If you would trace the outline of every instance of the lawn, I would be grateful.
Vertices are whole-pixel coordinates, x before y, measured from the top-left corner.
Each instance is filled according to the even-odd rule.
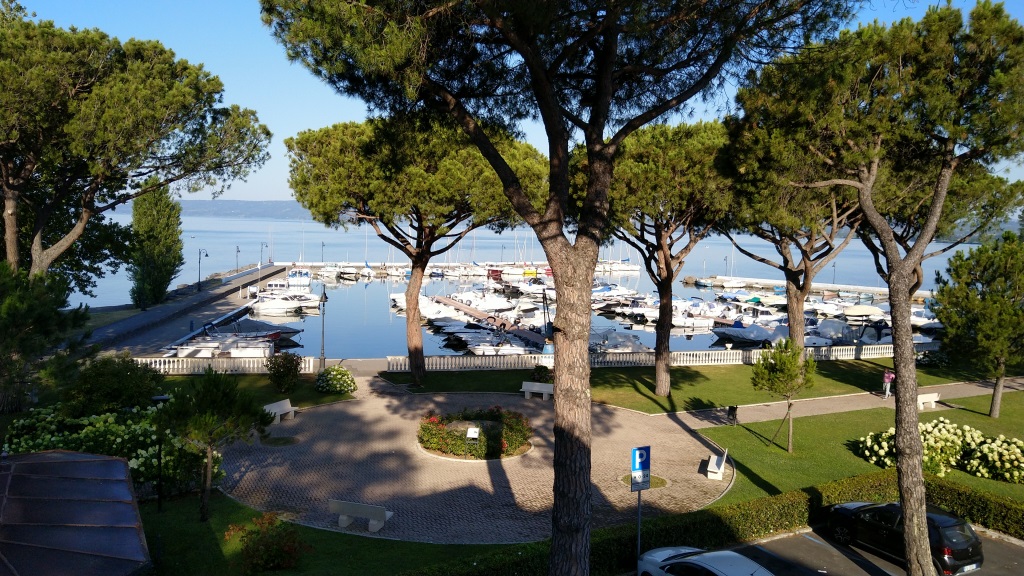
[[[750,382],[752,367],[743,365],[679,367],[671,369],[672,393],[668,399],[654,395],[654,373],[651,367],[594,369],[591,373],[592,398],[594,402],[618,406],[651,414],[696,410],[716,407],[762,403],[779,399],[767,393],[754,390]],[[814,387],[799,394],[800,398],[822,397],[880,390],[883,369],[893,366],[890,359],[881,359],[826,362],[818,363],[818,373]],[[519,392],[522,380],[530,380],[529,370],[428,372],[422,392],[470,391],[475,392]],[[975,379],[979,376],[962,371],[929,367],[918,369],[919,386],[925,386]],[[411,383],[409,373],[385,373],[384,378],[399,384]]]
[[[229,525],[247,523],[261,513],[240,504],[215,491],[210,500],[211,518],[206,524],[198,521],[198,495],[164,501],[163,512],[158,513],[156,502],[147,502],[140,505],[145,534],[155,566],[154,576],[199,576],[206,575],[229,576],[241,574],[241,547],[236,537],[226,541],[224,535]],[[502,547],[493,545],[443,545],[414,543],[358,536],[298,526],[301,538],[314,549],[304,555],[295,569],[273,572],[277,574],[315,574],[384,576],[491,552]]]
[[[735,503],[877,470],[875,466],[852,453],[850,442],[870,433],[884,431],[894,425],[894,412],[886,407],[869,410],[799,418],[794,423],[794,454],[785,452],[786,430],[781,431],[773,444],[769,442],[782,421],[765,422],[705,429],[700,432],[723,447],[727,447],[738,472],[736,482],[719,503]],[[1004,434],[1009,437],[1024,438],[1024,392],[1004,393],[1001,418],[994,420],[986,416],[990,395],[956,399],[957,404],[964,408],[922,414],[922,421],[930,421],[941,416],[957,424],[975,427],[988,435]],[[955,471],[949,478],[983,490],[1024,501],[1024,486],[983,479]]]
[[[315,376],[306,374],[300,375],[300,382],[296,390],[289,393],[280,393],[269,384],[268,377],[264,374],[231,375],[238,380],[240,389],[249,390],[256,398],[258,405],[264,405],[288,398],[294,407],[300,408],[351,399],[351,394],[327,394],[316,391],[314,387],[315,381]],[[165,383],[166,392],[171,392],[197,376],[167,376]]]

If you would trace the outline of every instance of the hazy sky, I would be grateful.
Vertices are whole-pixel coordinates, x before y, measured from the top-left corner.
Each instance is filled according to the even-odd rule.
[[[288,63],[284,51],[260,20],[259,3],[252,0],[19,0],[24,7],[41,19],[52,20],[60,27],[97,28],[122,40],[130,38],[155,39],[191,63],[202,63],[207,70],[221,78],[225,87],[225,101],[255,110],[274,135],[270,149],[271,159],[245,182],[237,182],[221,197],[240,200],[284,200],[292,197],[287,183],[288,163],[283,140],[303,130],[324,127],[338,122],[363,120],[367,115],[363,102],[339,96],[300,65]],[[860,20],[890,22],[908,16],[918,19],[935,0],[872,0],[860,14]],[[535,126],[527,130],[527,140],[544,153],[547,147],[542,130]],[[1024,0],[1010,0],[1004,3],[1015,18],[1024,21]],[[977,2],[956,0],[952,4],[968,11]],[[192,199],[208,199],[210,194],[202,192],[188,197]]]

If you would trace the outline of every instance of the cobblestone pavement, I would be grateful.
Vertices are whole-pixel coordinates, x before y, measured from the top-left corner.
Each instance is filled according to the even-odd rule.
[[[340,499],[384,506],[395,514],[375,536],[402,540],[441,543],[505,543],[537,541],[550,537],[553,473],[553,403],[536,397],[528,400],[519,395],[491,393],[410,394],[377,378],[361,377],[356,400],[304,409],[293,418],[271,427],[272,436],[293,436],[298,442],[285,446],[236,444],[225,451],[223,491],[256,509],[284,511],[298,523],[368,536],[365,519],[339,529],[336,516],[328,512],[328,499]],[[703,472],[714,447],[671,415],[656,417],[594,403],[592,452],[593,524],[597,527],[629,522],[636,517],[636,494],[620,479],[629,473],[630,448],[651,444],[653,474],[667,479],[668,486],[643,493],[644,515],[700,509],[719,497],[731,483],[733,471],[730,465],[721,481],[707,479]],[[422,450],[415,439],[420,417],[430,409],[446,414],[467,407],[488,407],[496,405],[525,414],[535,429],[532,450],[519,457],[483,462],[440,458]]]

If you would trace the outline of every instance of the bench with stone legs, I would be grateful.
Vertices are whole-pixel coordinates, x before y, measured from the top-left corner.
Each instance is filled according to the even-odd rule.
[[[710,454],[707,469],[707,476],[709,479],[722,480],[727,458],[728,449],[726,449],[722,455],[718,456]]]
[[[929,404],[930,408],[936,408],[936,403],[940,397],[940,393],[934,393],[918,394],[917,399],[918,409],[923,411],[925,404]]]
[[[263,406],[264,410],[274,415],[274,424],[279,423],[281,419],[287,419],[294,418],[295,410],[290,403],[290,399],[285,399]]]
[[[528,381],[523,381],[520,392],[524,392],[525,398],[530,399],[534,393],[542,394],[542,399],[547,400],[549,396],[553,396],[553,384],[549,383],[534,382]]]
[[[377,533],[394,513],[386,510],[383,506],[371,505],[353,502],[331,499],[329,502],[329,509],[332,514],[339,514],[338,523],[339,527],[347,527],[357,518],[363,518],[368,520],[368,531]]]

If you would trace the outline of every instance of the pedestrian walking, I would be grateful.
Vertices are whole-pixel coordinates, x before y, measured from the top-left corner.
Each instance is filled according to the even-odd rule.
[[[895,378],[895,374],[892,370],[886,369],[883,376],[883,390],[884,398],[887,399],[890,397],[891,384]]]

